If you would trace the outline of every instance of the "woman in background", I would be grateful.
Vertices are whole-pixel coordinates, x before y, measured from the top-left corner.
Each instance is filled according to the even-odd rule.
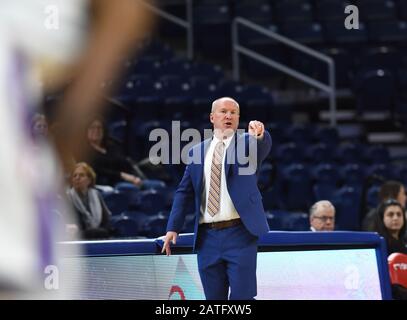
[[[87,140],[90,148],[89,157],[89,161],[94,169],[99,179],[99,183],[114,186],[117,182],[125,181],[133,184],[139,188],[143,183],[142,179],[136,175],[130,163],[117,147],[107,142],[106,129],[103,121],[101,118],[97,118],[91,121],[87,129]]]
[[[389,199],[381,203],[378,208],[376,218],[376,223],[377,227],[376,231],[385,238],[387,246],[388,256],[392,253],[397,252],[407,254],[406,244],[404,240],[404,236],[406,228],[406,218],[404,212],[404,207],[397,201],[393,199]]]
[[[77,214],[77,218],[79,225],[79,229],[82,233],[82,238],[86,239],[105,238],[109,238],[111,234],[110,221],[111,213],[107,207],[100,193],[94,188],[96,179],[96,175],[93,169],[88,164],[81,162],[76,165],[72,174],[71,183],[71,188],[67,191],[68,198]]]
[[[32,116],[31,127],[34,138],[41,138],[46,139],[48,136],[48,132],[49,128],[47,119],[45,115],[40,113],[35,113],[33,117]]]
[[[398,181],[390,180],[386,181],[381,185],[378,196],[379,198],[379,203],[383,202],[389,199],[396,199],[405,209],[407,199],[406,195],[406,191],[404,185]],[[376,224],[377,220],[375,219],[378,208],[372,208],[366,215],[363,220],[362,225],[362,230],[367,231],[374,231],[377,229]]]

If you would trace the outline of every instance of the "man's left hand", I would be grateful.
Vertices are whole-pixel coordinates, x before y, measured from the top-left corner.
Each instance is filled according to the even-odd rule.
[[[251,121],[250,120],[248,127],[248,133],[253,136],[257,139],[262,139],[264,135],[264,125],[262,122],[255,120]]]

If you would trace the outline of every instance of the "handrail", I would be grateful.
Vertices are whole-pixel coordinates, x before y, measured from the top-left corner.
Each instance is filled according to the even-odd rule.
[[[192,0],[186,0],[186,21],[174,15],[162,10],[151,4],[146,1],[142,1],[143,4],[150,9],[155,13],[167,20],[186,29],[187,31],[187,39],[186,37],[187,45],[187,55],[188,59],[193,59],[194,55],[194,51],[193,46],[194,42],[193,31],[193,13]]]
[[[243,54],[258,61],[274,68],[295,78],[319,89],[329,94],[330,114],[330,123],[334,128],[337,124],[336,115],[336,94],[335,71],[335,64],[332,58],[319,52],[265,28],[246,19],[237,16],[233,21],[232,28],[232,48],[233,70],[233,77],[235,81],[240,81],[240,64],[239,53]],[[327,63],[328,67],[329,85],[314,79],[305,74],[258,53],[248,48],[239,45],[238,25],[240,24],[247,27],[284,44],[300,51],[324,62]]]

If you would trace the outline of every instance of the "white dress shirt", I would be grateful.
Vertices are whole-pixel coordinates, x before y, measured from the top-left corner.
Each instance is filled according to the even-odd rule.
[[[230,197],[227,187],[225,172],[225,159],[226,151],[230,144],[234,136],[233,134],[232,136],[228,138],[223,140],[225,145],[224,152],[222,160],[221,183],[220,192],[220,207],[219,212],[212,217],[209,213],[207,209],[207,205],[211,173],[211,168],[213,155],[215,147],[220,140],[214,136],[212,140],[205,156],[204,163],[204,167],[203,188],[201,205],[200,212],[201,212],[200,223],[209,223],[214,222],[225,221],[240,218],[240,217]]]

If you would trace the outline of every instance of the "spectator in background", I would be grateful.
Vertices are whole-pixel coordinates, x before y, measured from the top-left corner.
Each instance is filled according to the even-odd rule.
[[[49,128],[47,119],[45,115],[40,113],[36,113],[32,118],[31,125],[32,131],[34,138],[47,138],[48,136],[48,132]]]
[[[89,158],[89,162],[94,169],[98,177],[100,183],[113,186],[117,183],[123,181],[129,182],[138,187],[142,186],[144,180],[137,176],[129,161],[126,158],[118,147],[108,141],[107,137],[105,124],[101,118],[97,118],[90,122],[86,132],[87,136],[87,140],[90,147]]]
[[[132,159],[124,155],[120,147],[108,138],[106,134],[107,130],[104,121],[100,118],[95,118],[89,125],[87,129],[87,139],[90,150],[88,158],[88,161],[94,169],[98,177],[99,183],[114,186],[118,183],[125,181],[139,188],[145,189],[165,187],[164,181],[153,179],[145,179],[145,175],[137,166]]]
[[[380,204],[376,212],[377,213],[375,217],[377,227],[375,231],[385,238],[387,246],[388,254],[389,256],[391,253],[398,252],[407,254],[406,244],[403,237],[405,233],[406,227],[406,219],[404,211],[404,207],[395,199],[388,199]]]
[[[401,182],[389,180],[384,183],[381,187],[379,191],[379,204],[389,199],[394,199],[398,201],[401,206],[405,208],[406,204],[406,193],[404,185]],[[363,219],[362,226],[362,230],[367,231],[373,231],[377,230],[377,226],[375,224],[377,221],[376,217],[377,213],[377,208],[373,208],[373,209],[369,211],[365,218]]]
[[[71,203],[77,215],[78,227],[82,234],[82,238],[86,239],[109,238],[111,234],[110,221],[111,213],[107,207],[100,193],[94,188],[96,180],[96,175],[93,169],[87,163],[81,162],[76,165],[72,174],[71,183],[71,187],[67,193],[68,199]]]
[[[322,200],[317,202],[313,205],[310,210],[310,229],[313,231],[334,231],[335,225],[335,209],[331,202],[326,200]]]

